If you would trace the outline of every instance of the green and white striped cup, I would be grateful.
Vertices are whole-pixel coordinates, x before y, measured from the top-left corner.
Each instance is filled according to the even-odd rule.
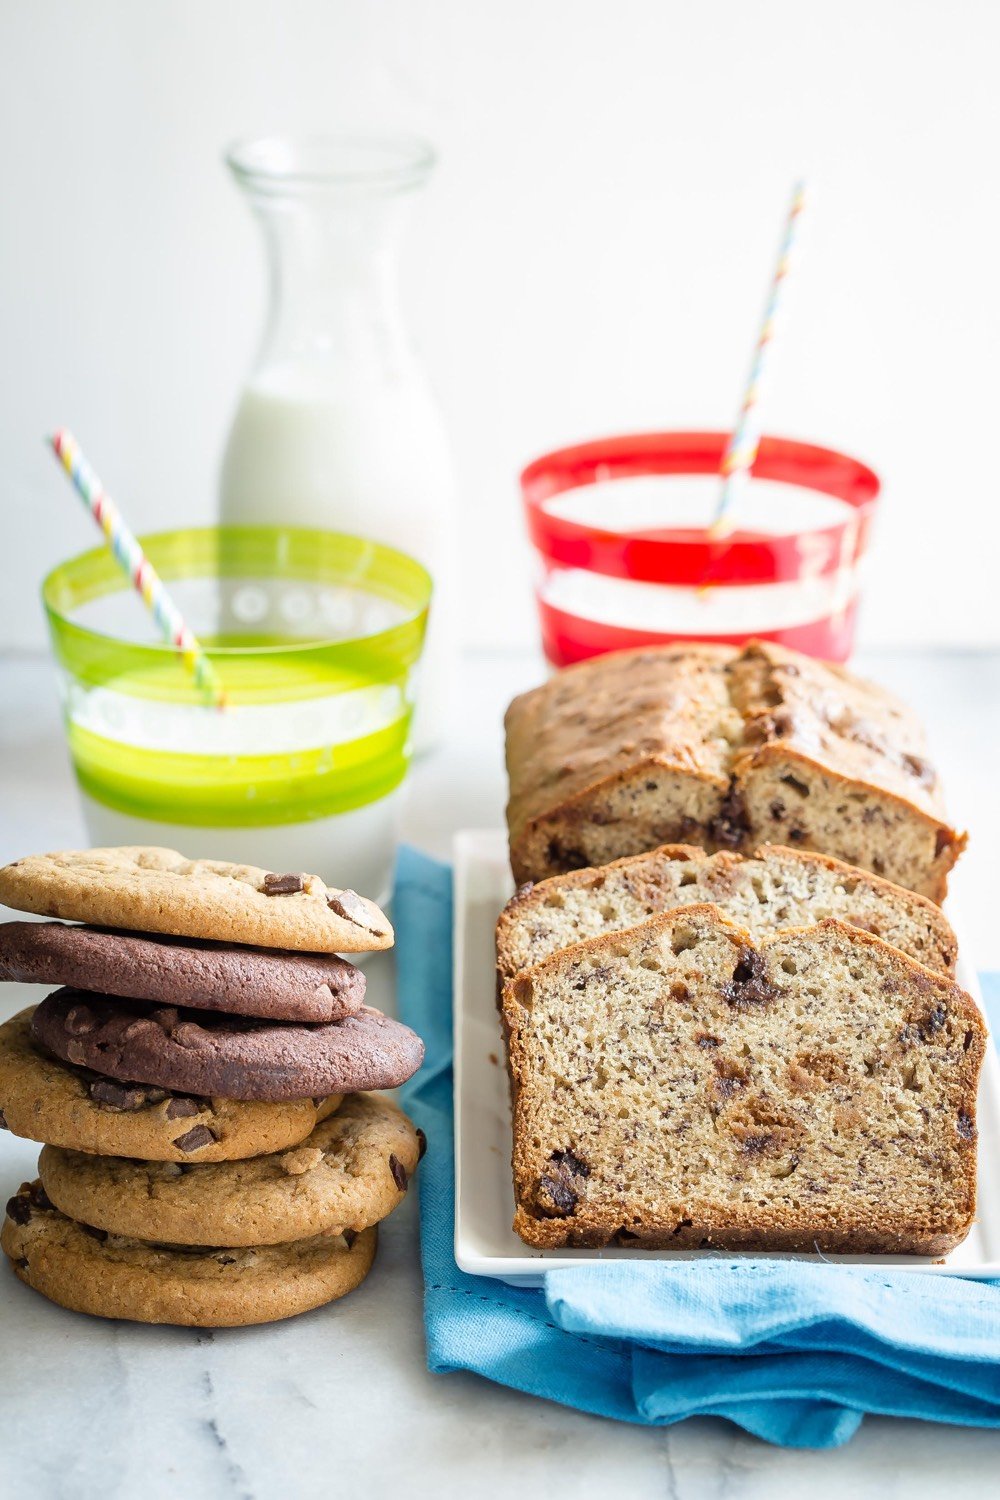
[[[424,638],[432,584],[426,569],[403,553],[357,536],[308,529],[250,526],[177,530],[141,538],[143,547],[207,652],[228,696],[225,710],[207,706],[171,647],[158,640],[151,622],[106,548],[98,548],[57,567],[43,582],[43,596],[61,681],[67,737],[91,840],[96,844],[168,844],[192,856],[231,859],[282,870],[306,870],[384,901],[389,894],[400,797],[408,766],[415,674]]]

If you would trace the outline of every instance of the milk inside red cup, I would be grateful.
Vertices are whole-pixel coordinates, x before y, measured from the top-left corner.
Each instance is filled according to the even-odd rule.
[[[529,531],[542,563],[537,592],[545,651],[552,665],[561,666],[604,651],[643,645],[697,640],[733,644],[755,637],[773,640],[828,660],[845,661],[851,650],[865,547],[880,482],[869,468],[842,454],[785,439],[763,438],[754,472],[732,518],[735,530],[718,540],[708,534],[719,497],[719,467],[727,436],[720,433],[659,433],[601,440],[548,454],[524,470],[522,481]]]

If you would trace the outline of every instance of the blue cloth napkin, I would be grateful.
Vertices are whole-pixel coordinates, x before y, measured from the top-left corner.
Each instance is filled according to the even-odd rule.
[[[394,912],[398,945],[400,1014],[427,1042],[427,1062],[405,1091],[407,1107],[430,1141],[419,1179],[428,1365],[433,1372],[471,1370],[496,1382],[582,1410],[639,1424],[668,1425],[694,1415],[717,1415],[770,1442],[791,1447],[830,1448],[848,1441],[868,1412],[987,1427],[1000,1426],[1000,1283],[792,1261],[707,1259],[673,1263],[622,1261],[548,1272],[544,1290],[521,1289],[459,1272],[453,1254],[454,1204],[451,999],[452,893],[450,868],[405,848],[398,865]],[[1000,974],[983,980],[987,1001],[1000,1002]]]

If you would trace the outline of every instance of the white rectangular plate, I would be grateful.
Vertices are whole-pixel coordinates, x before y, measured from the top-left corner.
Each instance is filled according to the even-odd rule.
[[[511,1230],[514,1206],[510,1167],[511,1135],[508,1087],[496,1007],[494,928],[500,910],[513,891],[504,836],[499,831],[461,832],[455,839],[455,954],[454,981],[456,1213],[454,1254],[464,1272],[498,1278],[513,1285],[540,1285],[545,1271],[594,1261],[628,1259],[673,1261],[720,1254],[716,1251],[648,1251],[619,1247],[603,1250],[532,1251]],[[979,1099],[979,1204],[977,1220],[965,1242],[942,1262],[917,1257],[805,1256],[794,1257],[983,1278],[1000,1276],[1000,1065],[991,1039],[988,1047]],[[977,977],[968,953],[962,948],[957,980],[981,1004]]]

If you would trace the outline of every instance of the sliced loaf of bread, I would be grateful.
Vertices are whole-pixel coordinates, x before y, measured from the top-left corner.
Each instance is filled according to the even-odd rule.
[[[523,887],[506,906],[497,924],[497,962],[501,983],[560,949],[587,938],[632,927],[668,909],[706,902],[718,905],[725,915],[757,937],[833,917],[874,934],[935,971],[953,973],[958,942],[941,909],[934,902],[863,871],[819,854],[765,845],[750,857],[723,851],[711,854],[693,846],[669,845],[594,869],[580,870]]]
[[[647,648],[597,657],[558,672],[546,684],[513,700],[506,717],[511,864],[518,883],[610,861],[672,841],[748,851],[769,840],[831,855],[940,901],[966,838],[947,823],[939,782],[926,754],[923,732],[913,713],[888,693],[840,668],[767,643],[755,642],[741,648],[708,646]]]
[[[624,932],[604,935],[559,951],[505,986],[502,1003],[513,1089],[515,1230],[532,1247],[629,1245],[942,1255],[966,1236],[975,1211],[977,1086],[987,1035],[972,999],[945,976],[933,973],[877,938],[833,920],[756,941],[708,904],[665,914]]]

